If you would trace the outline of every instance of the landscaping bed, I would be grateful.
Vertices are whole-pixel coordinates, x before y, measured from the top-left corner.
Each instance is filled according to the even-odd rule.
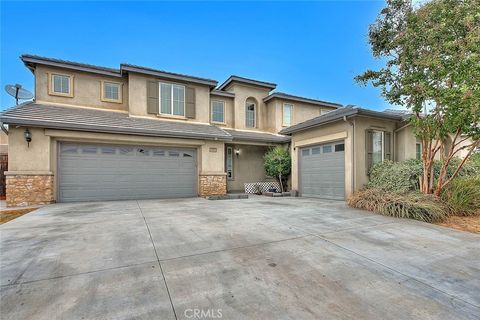
[[[21,216],[37,209],[39,208],[25,208],[23,209],[1,210],[0,213],[0,224],[2,224],[17,218]]]
[[[370,181],[364,189],[353,194],[347,201],[351,207],[372,211],[383,215],[401,218],[408,218],[465,231],[480,233],[480,167],[473,162],[465,164],[458,176],[447,185],[439,196],[420,193],[419,188],[419,178],[422,173],[421,163],[417,160],[409,160],[401,162],[388,161],[375,165],[370,172]]]
[[[459,230],[464,231],[475,233],[480,233],[480,214],[473,216],[450,216],[443,222],[436,223],[436,224],[447,227]]]

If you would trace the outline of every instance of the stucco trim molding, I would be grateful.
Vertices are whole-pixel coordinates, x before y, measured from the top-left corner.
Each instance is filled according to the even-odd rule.
[[[54,174],[53,172],[47,171],[7,171],[3,173],[6,175],[4,176],[53,176]]]
[[[294,147],[300,147],[317,144],[327,142],[338,140],[346,139],[348,137],[348,133],[346,131],[324,136],[308,139],[303,140],[296,142],[294,142]]]
[[[228,175],[224,172],[202,172],[198,175],[201,176],[225,176]]]

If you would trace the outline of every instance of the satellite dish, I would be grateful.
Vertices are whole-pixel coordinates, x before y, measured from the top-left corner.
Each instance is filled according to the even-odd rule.
[[[6,92],[10,95],[15,98],[17,106],[19,100],[26,100],[31,99],[33,98],[33,94],[29,91],[25,89],[24,90],[20,84],[17,84],[13,85],[6,85],[5,88]]]

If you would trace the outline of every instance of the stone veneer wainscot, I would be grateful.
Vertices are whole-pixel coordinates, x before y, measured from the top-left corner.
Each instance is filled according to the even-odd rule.
[[[203,197],[217,195],[224,195],[227,193],[227,189],[226,174],[201,174],[199,177],[199,196]]]
[[[8,207],[22,206],[41,205],[53,203],[54,199],[53,182],[54,184],[53,174],[19,174],[6,172],[6,202]]]

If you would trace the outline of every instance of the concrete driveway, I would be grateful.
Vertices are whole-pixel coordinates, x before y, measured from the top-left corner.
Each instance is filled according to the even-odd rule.
[[[247,200],[210,201],[202,199],[136,201],[60,204],[45,207],[1,226],[1,295],[0,316],[4,319],[308,319],[480,319],[480,236],[413,221],[393,219],[347,208],[344,203],[300,198],[277,198],[255,197]]]

